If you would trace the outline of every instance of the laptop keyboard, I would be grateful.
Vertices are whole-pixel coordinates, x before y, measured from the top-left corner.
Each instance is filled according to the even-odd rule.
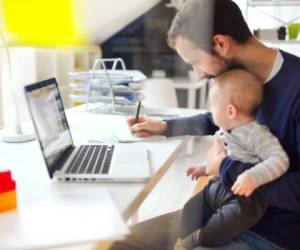
[[[111,162],[114,149],[114,145],[109,146],[105,145],[81,145],[75,156],[72,160],[66,172],[66,173],[79,174],[108,174],[110,167]]]

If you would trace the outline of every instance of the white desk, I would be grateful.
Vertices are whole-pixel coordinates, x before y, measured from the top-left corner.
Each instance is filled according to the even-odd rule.
[[[143,142],[151,152],[151,164],[155,173],[148,183],[123,184],[77,183],[60,183],[50,180],[42,156],[39,146],[37,141],[19,144],[8,144],[0,142],[0,156],[1,162],[0,169],[11,169],[17,184],[18,205],[21,206],[26,203],[31,202],[42,197],[52,192],[58,192],[69,189],[76,190],[94,190],[100,186],[108,187],[113,197],[125,220],[129,219],[132,216],[158,183],[161,185],[160,181],[169,168],[184,149],[185,141],[183,137],[153,142]],[[98,129],[99,125],[99,115],[78,112],[74,112],[75,109],[67,112],[67,116],[75,144],[84,143],[86,139],[94,137],[101,138],[101,134],[107,134],[110,128],[106,131]],[[185,154],[181,153],[184,168],[177,167],[174,175],[171,174],[165,183],[172,186],[175,185],[174,178],[179,178],[179,176],[184,175],[184,169],[195,160],[192,156],[192,161],[187,162]],[[207,142],[203,140],[198,142],[201,148],[202,156],[206,148]],[[121,147],[139,147],[141,143],[133,144],[120,144]],[[141,216],[141,219],[153,216],[164,211],[157,211],[153,214],[148,214],[145,216]],[[192,188],[195,185],[186,178],[182,178],[186,183],[190,183]],[[157,193],[162,193],[163,184],[162,188],[155,191]],[[193,111],[189,112],[183,111],[192,114],[200,111]],[[185,197],[191,196],[189,192]],[[160,196],[155,196],[154,200]]]

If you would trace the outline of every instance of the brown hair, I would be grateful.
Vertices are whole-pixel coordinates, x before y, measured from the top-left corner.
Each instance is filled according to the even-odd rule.
[[[212,50],[212,35],[218,34],[229,35],[239,44],[246,43],[252,35],[248,27],[238,6],[232,0],[186,0],[181,6],[174,18],[168,33],[168,38],[167,40],[170,47],[175,48],[176,39],[179,35],[187,39],[196,44],[196,46],[206,51],[211,52]]]

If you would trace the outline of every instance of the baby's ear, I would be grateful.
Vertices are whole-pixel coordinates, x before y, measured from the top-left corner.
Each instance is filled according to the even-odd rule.
[[[236,118],[238,113],[238,111],[235,105],[231,104],[230,103],[227,107],[227,114],[230,120],[232,120]]]

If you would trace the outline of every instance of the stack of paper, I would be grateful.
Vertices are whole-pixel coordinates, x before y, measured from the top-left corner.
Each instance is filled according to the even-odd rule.
[[[104,103],[108,104],[112,103],[112,99],[111,90],[112,89],[114,93],[115,104],[124,105],[130,105],[135,103],[145,98],[141,91],[144,87],[142,83],[147,77],[141,72],[137,70],[95,70],[93,75],[93,79],[91,80],[92,71],[70,72],[69,75],[73,82],[69,84],[72,89],[70,96],[71,100],[75,103],[83,103],[87,102],[94,103]]]

